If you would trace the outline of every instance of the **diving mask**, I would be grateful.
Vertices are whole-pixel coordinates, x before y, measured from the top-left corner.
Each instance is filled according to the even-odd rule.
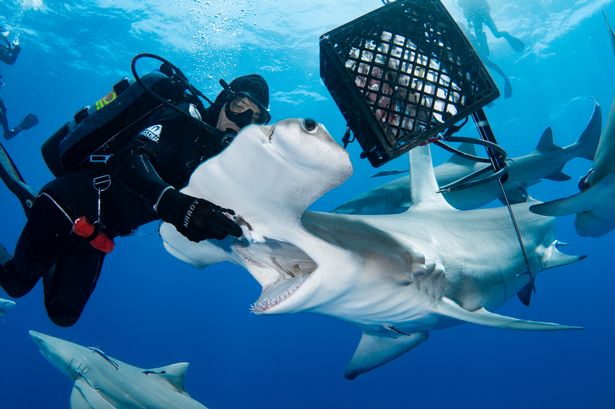
[[[228,93],[226,100],[225,111],[226,117],[241,128],[251,124],[256,124],[263,125],[268,123],[271,119],[268,109],[264,106],[255,98],[251,96],[249,92],[239,91],[234,90],[223,80],[219,80]]]

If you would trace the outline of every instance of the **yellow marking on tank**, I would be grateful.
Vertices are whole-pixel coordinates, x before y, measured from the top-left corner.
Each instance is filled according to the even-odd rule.
[[[95,106],[97,111],[103,108],[112,102],[116,99],[118,95],[115,91],[116,90],[113,90],[96,102]]]

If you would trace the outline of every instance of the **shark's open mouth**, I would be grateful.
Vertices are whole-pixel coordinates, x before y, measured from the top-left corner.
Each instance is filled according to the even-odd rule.
[[[304,283],[307,278],[305,274],[292,279],[284,279],[279,282],[274,283],[273,285],[263,289],[261,296],[257,302],[250,307],[251,311],[255,313],[262,313],[283,302],[296,292],[297,289]]]
[[[243,260],[247,268],[262,287],[262,292],[258,300],[251,307],[251,311],[255,313],[263,313],[282,303],[294,294],[305,282],[317,267],[315,261],[299,248],[289,243],[271,239],[267,239],[261,243],[254,243],[247,246],[239,246],[235,247],[236,252]]]

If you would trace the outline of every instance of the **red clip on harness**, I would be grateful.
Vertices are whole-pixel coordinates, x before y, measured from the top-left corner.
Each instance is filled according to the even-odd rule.
[[[98,231],[97,227],[89,222],[85,215],[76,219],[73,225],[73,233],[88,240],[92,247],[106,254],[110,253],[114,248],[114,242],[105,233]]]

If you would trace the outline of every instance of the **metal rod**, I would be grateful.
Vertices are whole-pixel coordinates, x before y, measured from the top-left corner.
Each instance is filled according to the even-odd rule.
[[[503,183],[506,181],[502,178],[498,178],[498,184],[508,209],[523,256],[528,274],[530,275],[530,281],[532,284],[532,289],[535,276],[531,269],[529,257],[526,250],[517,220],[504,188]],[[483,108],[480,108],[472,114],[472,115],[481,138],[493,143],[496,143],[495,136],[491,128]],[[490,148],[486,147],[490,159],[495,170],[496,169],[501,169],[502,165],[501,161],[497,154]]]

